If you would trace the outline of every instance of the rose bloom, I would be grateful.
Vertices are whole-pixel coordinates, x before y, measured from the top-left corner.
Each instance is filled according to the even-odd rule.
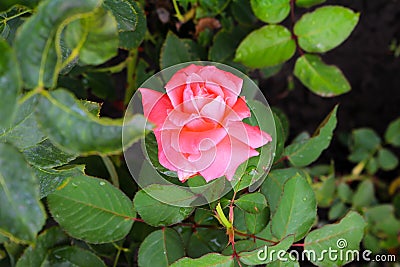
[[[238,166],[251,157],[260,155],[255,149],[262,146],[271,141],[271,136],[260,130],[258,126],[251,126],[241,121],[251,115],[250,111],[245,102],[245,98],[240,96],[243,80],[229,72],[223,71],[213,66],[198,66],[193,64],[176,72],[165,86],[166,95],[150,89],[140,88],[145,117],[156,126],[154,132],[158,145],[158,158],[161,165],[170,170],[177,172],[179,180],[184,182],[191,177],[201,174],[207,182],[225,175],[230,182]]]

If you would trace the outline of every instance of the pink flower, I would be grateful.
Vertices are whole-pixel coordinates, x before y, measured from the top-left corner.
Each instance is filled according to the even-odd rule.
[[[225,175],[227,179],[231,181],[238,166],[249,158],[260,154],[254,149],[262,146],[271,141],[271,136],[260,130],[258,126],[251,126],[241,121],[251,115],[244,98],[239,96],[243,84],[243,80],[229,72],[223,71],[213,66],[198,66],[193,64],[180,70],[174,74],[165,87],[167,93],[163,94],[150,89],[140,88],[144,113],[148,120],[156,125],[154,132],[158,145],[158,158],[161,165],[170,170],[177,172],[180,181],[184,182],[191,177],[200,174],[207,182]]]

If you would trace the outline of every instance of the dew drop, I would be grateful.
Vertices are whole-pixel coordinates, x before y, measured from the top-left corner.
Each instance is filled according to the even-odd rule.
[[[102,186],[103,186],[107,183],[103,182],[98,183]]]

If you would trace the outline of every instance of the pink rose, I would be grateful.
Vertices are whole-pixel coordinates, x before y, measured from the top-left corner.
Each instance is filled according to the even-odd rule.
[[[271,136],[260,130],[258,126],[251,126],[241,121],[251,115],[244,98],[239,96],[243,84],[243,80],[229,72],[223,71],[213,66],[198,66],[193,64],[176,72],[165,87],[167,93],[163,94],[150,89],[140,88],[144,113],[148,120],[156,125],[154,132],[158,145],[158,158],[161,165],[170,170],[177,172],[180,181],[184,182],[191,177],[200,174],[207,182],[225,175],[227,179],[231,181],[238,166],[249,158],[260,154],[254,149],[262,146],[271,141]]]

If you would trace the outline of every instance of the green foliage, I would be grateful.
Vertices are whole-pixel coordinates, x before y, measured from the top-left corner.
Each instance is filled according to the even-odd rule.
[[[350,172],[335,167],[334,160],[328,165],[321,165],[318,160],[335,135],[334,131],[339,119],[336,105],[311,137],[306,133],[292,139],[288,117],[279,109],[272,107],[276,130],[271,146],[276,146],[274,158],[252,157],[240,168],[235,177],[241,181],[223,197],[200,207],[189,207],[200,193],[206,198],[217,193],[227,185],[222,179],[215,181],[207,194],[197,187],[205,183],[200,176],[190,178],[186,184],[191,191],[181,190],[172,185],[139,187],[132,181],[122,155],[123,150],[138,141],[144,141],[150,161],[155,167],[154,172],[146,172],[147,165],[136,171],[151,176],[157,173],[177,184],[177,174],[159,164],[157,142],[143,116],[132,114],[123,122],[121,116],[135,91],[146,79],[159,70],[179,63],[196,60],[218,61],[239,69],[260,84],[281,71],[287,78],[290,91],[301,84],[320,97],[333,97],[349,92],[352,88],[339,67],[325,63],[324,54],[345,42],[357,25],[360,14],[342,6],[322,6],[312,10],[307,8],[322,4],[326,0],[253,0],[249,1],[189,0],[154,5],[153,1],[115,0],[32,0],[4,0],[0,5],[0,266],[174,266],[280,266],[299,266],[303,263],[290,258],[289,250],[295,245],[319,253],[328,248],[338,248],[340,238],[348,243],[341,251],[369,249],[375,253],[398,252],[400,180],[395,178],[388,187],[380,176],[398,176],[400,137],[400,119],[395,120],[380,134],[369,128],[354,129],[345,142],[349,149],[348,164],[355,164]],[[269,109],[258,101],[251,100],[245,83],[242,89],[252,116],[244,122],[273,130],[271,119],[264,116]],[[254,192],[248,189],[255,173],[263,175],[270,160],[274,163],[266,178]],[[314,259],[310,257],[311,262],[319,266],[341,266],[352,260]],[[177,200],[167,205],[162,201],[173,196]],[[282,249],[282,258],[268,252]],[[167,23],[158,20],[162,16],[167,16]],[[219,204],[223,208],[217,214],[215,207]],[[221,225],[221,213],[227,218]],[[152,198],[155,192],[161,199]]]

